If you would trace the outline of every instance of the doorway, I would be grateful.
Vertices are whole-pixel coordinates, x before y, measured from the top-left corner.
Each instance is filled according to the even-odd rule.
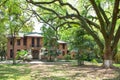
[[[33,59],[39,59],[39,50],[32,50],[32,53]]]

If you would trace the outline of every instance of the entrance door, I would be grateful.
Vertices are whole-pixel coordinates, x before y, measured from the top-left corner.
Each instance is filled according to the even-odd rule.
[[[39,59],[39,50],[33,50],[32,53],[33,59]]]

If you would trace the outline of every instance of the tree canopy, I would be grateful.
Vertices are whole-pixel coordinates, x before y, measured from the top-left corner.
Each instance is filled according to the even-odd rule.
[[[119,20],[120,12],[120,0],[74,0],[76,1],[70,0],[44,0],[40,1],[30,0],[26,0],[27,2],[32,4],[38,7],[44,13],[41,15],[48,14],[48,19],[49,21],[49,16],[54,16],[54,18],[52,18],[56,23],[56,19],[62,20],[61,21],[61,26],[66,25],[70,26],[77,25],[81,27],[87,31],[94,39],[96,43],[97,43],[101,50],[104,54],[103,56],[104,58],[104,66],[108,66],[109,65],[105,65],[107,60],[111,63],[112,58],[115,53],[114,54],[114,49],[115,49],[118,43],[120,36],[120,24],[119,26],[120,18]]]
[[[0,25],[1,30],[0,28],[1,35],[2,34],[4,34],[0,36],[4,38],[0,41],[6,45],[5,43],[7,43],[7,39],[6,41],[7,38],[6,38],[9,33],[11,36],[11,38],[13,42],[13,52],[14,50],[15,35],[17,35],[20,31],[25,32],[27,32],[32,31],[33,27],[33,25],[31,21],[30,22],[30,18],[31,18],[33,14],[29,11],[27,10],[29,9],[27,4],[26,1],[16,0],[1,0],[0,3],[0,22],[1,20]],[[13,63],[15,63],[14,61],[15,57],[13,60]],[[13,54],[14,56],[14,53]]]

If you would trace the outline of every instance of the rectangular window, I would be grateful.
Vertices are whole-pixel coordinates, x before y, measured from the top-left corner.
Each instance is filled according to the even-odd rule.
[[[63,43],[62,48],[65,49],[65,44],[64,45]]]
[[[23,45],[27,45],[27,37],[24,37],[23,41]]]
[[[32,41],[32,47],[34,47],[34,42],[35,40],[33,36]]]
[[[37,38],[37,47],[40,47],[40,38]]]
[[[20,51],[20,49],[17,49],[17,51]]]
[[[65,55],[65,51],[63,51],[62,53],[63,57]]]
[[[13,49],[10,49],[10,58],[13,58]]]
[[[20,39],[17,40],[17,45],[20,45]]]
[[[10,41],[10,45],[14,44],[13,43],[11,38]]]

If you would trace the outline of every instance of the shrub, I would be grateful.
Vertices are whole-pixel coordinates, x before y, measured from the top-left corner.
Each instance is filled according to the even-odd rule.
[[[30,61],[32,60],[32,56],[30,52],[29,54],[29,52],[25,50],[22,50],[17,52],[17,56],[16,59],[20,59]]]
[[[118,54],[115,55],[115,61],[116,63],[120,63],[120,51],[116,53]]]
[[[67,54],[64,56],[64,57],[66,61],[72,60],[71,59],[71,55]]]
[[[99,64],[98,63],[96,59],[92,59],[91,62],[95,64]]]
[[[22,51],[17,51],[17,54],[16,59],[21,59],[27,54],[29,53],[25,50],[20,50]]]
[[[31,61],[33,57],[32,56],[29,52],[28,54],[24,55],[24,60],[29,61]]]

